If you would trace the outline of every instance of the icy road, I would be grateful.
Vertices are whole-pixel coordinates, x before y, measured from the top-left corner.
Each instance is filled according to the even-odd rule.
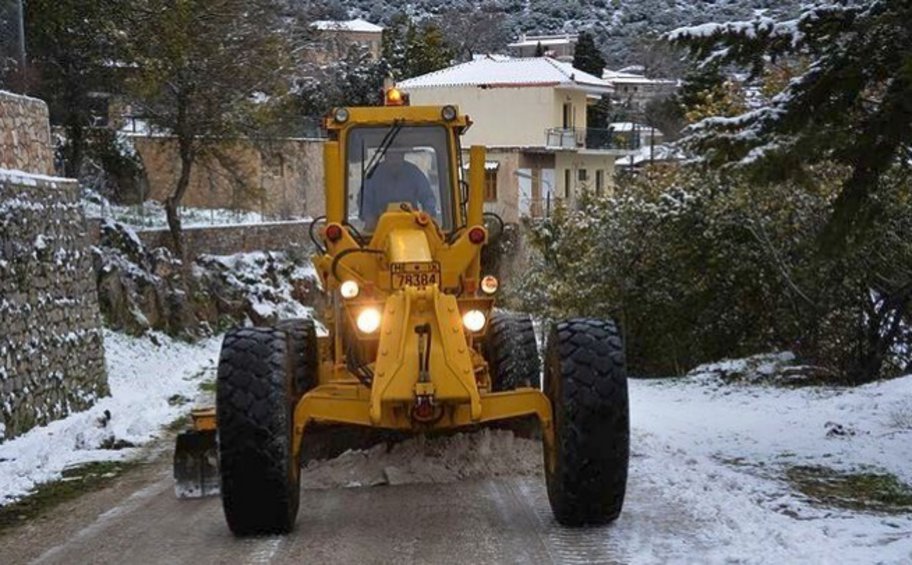
[[[631,381],[632,455],[627,501],[620,520],[607,527],[574,530],[559,527],[551,517],[540,469],[539,443],[502,432],[483,432],[431,441],[413,440],[393,447],[348,453],[334,460],[311,465],[304,471],[301,509],[295,531],[290,536],[235,540],[225,526],[218,498],[180,502],[173,495],[167,440],[159,440],[151,450],[150,462],[115,480],[111,487],[63,504],[46,516],[0,535],[0,561],[5,563],[519,563],[912,563],[912,517],[909,513],[848,510],[826,506],[803,495],[787,478],[789,469],[811,466],[841,471],[873,470],[912,483],[912,377],[851,389],[782,389],[754,384],[730,385],[706,375],[674,380]],[[4,445],[7,454],[15,453],[16,439]]]

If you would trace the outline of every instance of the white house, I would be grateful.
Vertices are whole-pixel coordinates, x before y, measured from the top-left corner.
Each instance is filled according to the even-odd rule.
[[[345,56],[349,48],[354,45],[361,46],[369,52],[373,59],[378,59],[381,55],[383,27],[361,19],[351,20],[323,20],[315,21],[310,24],[317,37],[317,47],[311,57],[316,62],[324,64]]]
[[[507,45],[511,53],[517,57],[526,57],[547,56],[563,62],[572,62],[578,40],[578,35],[574,34],[546,35],[523,35],[517,41]]]
[[[633,73],[626,69],[619,71],[605,69],[601,78],[613,85],[614,89],[613,99],[637,113],[645,110],[646,106],[651,100],[665,98],[674,94],[678,87],[678,82],[674,80],[662,79],[650,79],[641,74]]]
[[[488,149],[488,209],[504,216],[507,221],[516,221],[520,215],[537,216],[546,213],[557,199],[573,203],[582,190],[593,190],[600,193],[611,189],[616,157],[630,155],[632,147],[618,144],[619,140],[612,131],[587,128],[586,106],[613,90],[608,82],[551,58],[512,58],[500,56],[484,56],[462,64],[400,82],[396,85],[409,95],[412,105],[457,105],[474,123],[463,138],[464,149],[471,145],[485,145]]]

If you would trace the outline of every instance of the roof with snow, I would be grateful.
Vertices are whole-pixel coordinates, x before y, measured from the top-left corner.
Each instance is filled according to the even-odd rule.
[[[682,161],[685,157],[684,153],[672,146],[664,144],[652,146],[647,145],[643,145],[636,153],[616,160],[616,165],[620,167],[626,167],[637,166],[646,163],[660,161]]]
[[[340,20],[324,20],[314,21],[310,26],[322,31],[344,31],[353,32],[376,33],[382,32],[384,28],[362,19],[355,19],[346,21]]]
[[[526,58],[484,57],[399,82],[397,86],[406,90],[422,88],[469,86],[488,87],[544,87],[549,86],[603,93],[611,92],[613,88],[609,82],[575,68],[571,64],[558,61],[548,57]]]
[[[602,74],[602,78],[608,82],[620,84],[625,83],[652,84],[675,84],[676,81],[665,79],[652,79],[648,78],[643,75],[623,71],[614,71],[605,68]]]
[[[578,36],[574,34],[565,34],[561,35],[521,35],[518,41],[509,44],[508,47],[534,47],[540,44],[543,46],[556,45],[561,45],[575,43],[578,41]]]

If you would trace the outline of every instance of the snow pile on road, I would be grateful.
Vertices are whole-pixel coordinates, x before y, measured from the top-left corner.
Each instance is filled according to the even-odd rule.
[[[474,433],[459,433],[452,436],[434,437],[418,436],[388,448],[384,443],[367,450],[349,451],[334,459],[314,462],[308,465],[302,474],[303,488],[363,487],[390,484],[395,485],[421,483],[447,483],[465,479],[514,475],[533,475],[541,472],[542,461],[540,441],[517,437],[510,430],[484,429]]]
[[[27,493],[37,484],[58,479],[67,467],[92,461],[121,460],[137,455],[137,450],[126,446],[138,446],[151,440],[161,433],[163,426],[186,414],[189,408],[185,403],[198,396],[200,383],[213,375],[221,339],[213,338],[194,344],[177,341],[161,334],[153,334],[144,338],[133,338],[106,330],[104,334],[108,375],[111,396],[102,399],[91,409],[34,429],[22,436],[0,444],[0,505],[11,502]]]

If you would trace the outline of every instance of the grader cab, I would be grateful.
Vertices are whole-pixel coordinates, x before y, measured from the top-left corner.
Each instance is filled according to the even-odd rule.
[[[180,494],[197,495],[220,489],[226,521],[235,536],[289,532],[293,528],[300,499],[301,441],[313,424],[344,424],[419,434],[532,416],[540,423],[548,495],[556,519],[566,525],[604,523],[618,517],[625,493],[629,450],[629,426],[626,373],[620,334],[612,322],[577,318],[552,324],[548,331],[542,392],[540,357],[530,317],[493,309],[499,289],[497,279],[481,270],[481,251],[489,237],[483,212],[485,148],[470,147],[467,180],[464,176],[460,138],[472,122],[455,107],[398,106],[337,108],[325,120],[329,139],[324,152],[326,216],[316,224],[314,262],[329,304],[322,319],[326,332],[318,332],[312,319],[283,321],[275,327],[236,328],[225,335],[218,368],[215,410],[194,411],[194,429],[179,436],[174,467]]]

